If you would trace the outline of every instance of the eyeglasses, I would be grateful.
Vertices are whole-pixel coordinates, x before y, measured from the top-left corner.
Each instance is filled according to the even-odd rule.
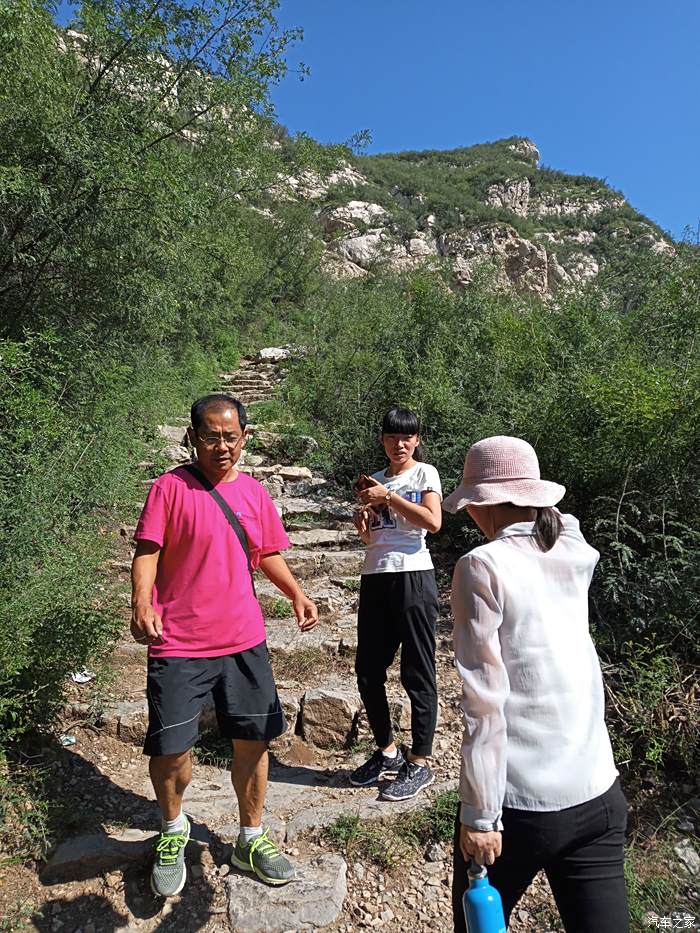
[[[213,448],[222,442],[229,448],[235,448],[245,435],[237,435],[228,433],[218,434],[201,434],[197,432],[198,439],[207,447]]]

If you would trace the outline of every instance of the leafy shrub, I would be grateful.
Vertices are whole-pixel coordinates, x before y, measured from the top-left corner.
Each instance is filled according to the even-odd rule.
[[[397,831],[405,838],[411,841],[416,845],[423,848],[434,842],[448,842],[453,839],[459,796],[457,790],[444,792],[435,797],[428,807],[407,813],[397,819]]]
[[[341,816],[324,831],[324,835],[332,845],[344,852],[349,859],[356,860],[362,858],[385,870],[390,869],[400,862],[407,849],[406,844],[387,826],[381,823],[362,820],[360,816],[347,814]]]
[[[539,453],[543,476],[555,478],[568,488],[562,507],[578,516],[587,537],[603,556],[591,592],[597,642],[605,659],[626,672],[615,683],[632,718],[622,732],[640,769],[682,765],[692,772],[697,766],[698,720],[684,683],[697,667],[700,608],[700,479],[696,452],[700,447],[700,366],[696,349],[700,319],[700,264],[697,253],[671,263],[637,265],[636,305],[630,308],[625,288],[604,292],[597,287],[562,295],[553,304],[493,291],[483,282],[454,294],[437,275],[426,272],[348,284],[319,293],[309,315],[316,341],[311,352],[290,374],[289,399],[315,425],[327,471],[348,483],[360,469],[371,472],[385,462],[378,436],[382,413],[397,402],[418,410],[424,424],[428,459],[438,466],[446,491],[458,484],[465,450],[480,437],[511,433],[530,440]],[[647,715],[634,685],[642,669],[648,673],[647,690],[665,680],[664,725]],[[461,518],[446,519],[445,528],[457,548],[476,542]],[[668,726],[677,707],[686,718],[681,725]]]
[[[15,766],[12,773],[4,757],[0,762],[0,854],[0,867],[12,862],[43,858],[50,844],[49,835],[49,807],[43,791],[44,777],[37,769]]]
[[[274,319],[293,318],[315,271],[318,246],[306,236],[308,210],[282,206],[278,224],[252,208],[277,181],[285,160],[273,145],[268,86],[285,72],[284,50],[298,33],[276,29],[275,4],[262,0],[231,5],[172,3],[154,12],[136,0],[83,0],[74,7],[76,33],[61,33],[54,24],[51,4],[21,0],[0,6],[0,294],[0,438],[0,729],[3,743],[21,739],[29,730],[49,728],[67,674],[104,656],[122,624],[104,577],[112,543],[106,528],[133,516],[143,496],[138,465],[158,443],[152,428],[211,388],[217,368],[234,366],[247,341],[255,341]],[[300,170],[339,155],[301,139],[290,142]]]

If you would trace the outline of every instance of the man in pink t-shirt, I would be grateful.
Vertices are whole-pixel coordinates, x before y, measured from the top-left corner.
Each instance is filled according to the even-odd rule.
[[[268,774],[267,743],[287,730],[277,692],[266,646],[264,619],[254,591],[253,571],[258,568],[291,600],[300,630],[309,631],[318,621],[317,608],[305,595],[280,553],[290,543],[269,494],[255,479],[234,469],[246,440],[246,412],[241,402],[227,395],[209,395],[194,403],[188,435],[197,453],[196,467],[186,465],[160,476],[152,486],[135,532],[137,543],[132,569],[132,633],[136,640],[149,646],[147,692],[150,719],[143,752],[150,756],[150,774],[163,819],[150,883],[155,894],[169,897],[180,892],[186,880],[185,851],[191,826],[182,811],[182,798],[192,774],[190,750],[198,738],[198,725],[204,702],[211,692],[221,733],[233,741],[232,783],[239,803],[241,829],[231,861],[270,884],[284,884],[293,878],[294,870],[261,826]]]

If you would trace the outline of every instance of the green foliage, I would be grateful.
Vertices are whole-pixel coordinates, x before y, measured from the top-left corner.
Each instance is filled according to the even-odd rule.
[[[195,760],[200,764],[229,770],[232,757],[232,745],[231,740],[221,736],[218,728],[204,729],[193,749]]]
[[[517,136],[494,142],[450,150],[430,150],[357,157],[353,161],[368,180],[367,185],[350,189],[341,186],[327,193],[326,205],[335,206],[356,198],[380,204],[387,210],[394,235],[406,239],[418,228],[436,235],[454,233],[496,223],[514,228],[521,236],[532,239],[542,232],[559,232],[561,236],[547,244],[548,252],[554,252],[562,261],[582,246],[566,235],[578,233],[583,226],[595,234],[595,240],[585,248],[601,263],[612,263],[614,276],[624,276],[626,267],[640,255],[648,254],[651,243],[662,234],[660,228],[638,213],[601,179],[571,175],[546,167],[538,167],[530,154],[517,144],[528,143]],[[527,216],[487,203],[491,186],[528,180],[530,187],[531,208]],[[549,213],[539,218],[536,208],[537,202],[570,202],[580,208],[570,213]]]
[[[700,724],[696,667],[685,662],[681,652],[667,644],[658,645],[647,638],[626,641],[619,652],[620,661],[606,671],[609,702],[609,720],[612,725],[612,737],[617,759],[621,764],[631,765],[632,776],[635,780],[662,765],[682,773],[687,769],[694,774],[697,760]]]
[[[407,813],[397,818],[397,830],[403,838],[409,840],[418,847],[423,848],[435,842],[448,842],[453,839],[456,813],[459,801],[459,795],[456,790],[444,792],[435,797],[428,807]]]
[[[29,923],[33,912],[33,909],[29,901],[18,900],[15,904],[3,917],[0,917],[0,933],[15,933],[30,929]]]
[[[406,850],[406,846],[390,827],[383,823],[367,821],[356,815],[347,815],[341,816],[324,831],[324,836],[331,844],[345,853],[348,858],[354,860],[363,859],[374,864],[384,870],[390,869],[398,863]]]
[[[438,466],[447,491],[459,482],[465,449],[479,437],[512,433],[530,440],[539,452],[543,474],[567,485],[563,508],[579,517],[586,536],[603,556],[591,590],[597,639],[604,656],[626,672],[615,683],[632,718],[621,730],[642,769],[678,765],[695,770],[700,726],[692,701],[681,701],[685,679],[698,664],[700,604],[700,482],[696,452],[700,447],[700,367],[696,348],[700,323],[700,264],[694,256],[660,266],[651,256],[647,265],[637,267],[637,301],[632,309],[623,296],[594,287],[547,304],[492,290],[487,282],[478,282],[456,294],[437,275],[425,273],[350,283],[318,294],[309,315],[315,339],[311,353],[291,373],[290,403],[315,424],[327,471],[347,483],[361,471],[372,472],[385,462],[377,435],[383,412],[396,402],[415,408],[423,420],[428,459]],[[650,718],[634,685],[642,669],[649,671],[646,690],[665,681],[669,697],[664,716],[681,707],[686,718],[682,726],[662,734],[660,723]],[[444,523],[456,544],[476,544],[475,533],[462,531],[463,518]],[[647,642],[658,646],[652,657],[643,646]]]
[[[56,30],[49,2],[0,3],[0,343],[0,598],[0,729],[5,743],[49,726],[67,674],[106,655],[121,623],[104,570],[113,544],[104,529],[131,517],[143,495],[137,463],[152,458],[153,427],[209,389],[218,368],[235,366],[241,351],[269,327],[268,320],[293,318],[314,275],[318,246],[308,240],[306,209],[282,208],[277,223],[250,206],[265,200],[285,163],[274,138],[267,88],[285,73],[284,51],[299,33],[277,29],[274,0],[230,4],[173,2],[155,7],[140,0],[83,0],[75,6],[75,33]],[[341,150],[325,150],[305,138],[290,141],[300,171],[337,159]]]
[[[15,766],[11,772],[5,759],[0,759],[0,854],[0,868],[14,862],[20,862],[30,858],[39,859],[44,857],[49,846],[49,805],[43,792],[44,776],[39,770]]]
[[[344,814],[324,830],[323,836],[334,846],[344,852],[350,860],[363,859],[376,865],[383,870],[390,869],[398,864],[406,865],[406,860],[416,856],[419,851],[434,842],[449,842],[453,837],[458,795],[456,791],[439,794],[426,808],[380,821],[364,820],[357,815]]]
[[[43,333],[17,341],[0,341],[0,419],[4,448],[0,466],[0,522],[5,532],[0,537],[0,714],[5,740],[46,724],[61,698],[63,680],[69,672],[100,662],[122,623],[106,588],[105,562],[110,553],[111,539],[101,528],[129,516],[142,495],[136,463],[146,456],[148,434],[173,403],[185,407],[179,378],[203,389],[209,370],[191,353],[176,375],[169,355],[154,350],[121,358],[90,346],[89,341]]]
[[[274,598],[267,603],[264,610],[266,618],[275,619],[283,619],[288,618],[293,615],[291,604],[289,600],[282,598]]]
[[[660,860],[656,851],[653,868],[645,863],[643,856],[635,848],[631,848],[625,860],[625,879],[628,895],[632,930],[641,931],[649,926],[645,921],[645,915],[651,911],[660,916],[670,916],[672,906],[676,905],[680,887],[668,873],[658,874]]]

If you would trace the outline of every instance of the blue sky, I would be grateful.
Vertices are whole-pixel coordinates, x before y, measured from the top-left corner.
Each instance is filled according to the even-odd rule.
[[[323,142],[343,142],[359,129],[369,129],[374,139],[367,152],[456,147],[517,135],[529,136],[538,146],[543,164],[563,171],[600,177],[625,194],[631,204],[677,238],[700,223],[700,66],[698,62],[700,0],[439,0],[280,0],[281,25],[303,27],[305,39],[289,53],[290,75],[272,92],[279,120],[294,132],[302,130]],[[311,68],[311,76],[301,81],[294,72],[300,60]],[[58,0],[59,18],[65,21],[68,2]]]
[[[514,135],[530,136],[540,149],[543,164],[568,172],[595,175],[623,192],[631,204],[677,237],[700,220],[700,67],[698,63],[700,0],[555,0],[460,0],[281,0],[280,22],[303,27],[306,36],[288,57],[292,68],[301,60],[311,68],[311,76],[302,82],[292,73],[273,93],[279,119],[292,131],[304,130],[322,142],[343,141],[362,128],[370,129],[373,139],[369,152],[464,146]]]

